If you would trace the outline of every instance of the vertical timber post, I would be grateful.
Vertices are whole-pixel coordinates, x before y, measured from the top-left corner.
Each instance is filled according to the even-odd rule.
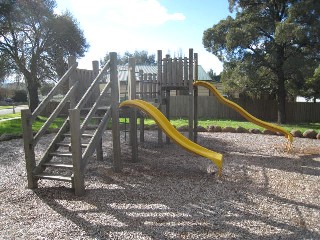
[[[111,107],[112,127],[113,149],[113,163],[114,171],[119,173],[122,169],[122,164],[120,156],[121,155],[120,142],[120,137],[119,116],[119,85],[117,67],[117,53],[113,52],[110,52],[110,71],[111,93]]]
[[[80,120],[80,110],[78,109],[70,109],[69,112],[70,123],[71,143],[72,154],[73,168],[73,179],[72,183],[75,190],[75,194],[78,196],[84,195],[85,191],[84,178],[84,174],[83,172],[84,166],[82,166],[82,158],[81,141]]]
[[[103,159],[102,140],[102,137],[101,137],[98,142],[96,147],[96,151],[97,159],[98,161],[102,161]],[[94,80],[98,75],[99,73],[99,62],[97,61],[93,61],[92,64]],[[94,92],[95,100],[99,97],[100,93],[99,83],[97,83],[97,87],[96,85]],[[100,120],[97,120],[97,124],[101,123],[100,122]]]
[[[166,92],[166,102],[165,100],[166,106],[166,117],[170,122],[170,88],[172,81],[171,76],[172,78],[171,71],[172,63],[172,59],[171,59],[169,54],[167,54],[166,57],[166,87],[167,85]],[[170,144],[170,139],[166,134],[166,143],[169,144]]]
[[[132,110],[131,108],[130,121],[130,143],[132,150],[132,162],[137,162],[138,160],[138,151],[137,130],[137,109],[133,108]],[[129,73],[128,77],[129,89],[129,100],[133,100],[136,99],[136,88],[135,67],[135,58],[131,57],[129,59],[128,73]]]
[[[193,141],[196,143],[197,143],[198,137],[198,130],[197,132],[198,126],[198,87],[195,87],[194,90],[194,125],[193,130],[194,128],[194,137]],[[194,53],[194,81],[197,81],[198,79],[198,53]]]
[[[75,107],[77,103],[77,91],[73,91],[75,92],[70,96],[70,109],[75,108]],[[75,77],[75,71],[73,71],[69,78],[69,90],[72,87],[77,80]],[[74,64],[76,63],[76,57],[74,56],[69,56],[68,59],[68,68],[69,68]]]
[[[23,137],[24,145],[25,157],[26,165],[27,177],[28,187],[29,189],[33,189],[38,187],[37,181],[33,176],[33,171],[36,166],[35,155],[34,151],[33,138],[32,126],[31,117],[32,117],[30,109],[25,109],[21,110],[21,119],[23,131]]]
[[[194,106],[193,87],[193,78],[194,80],[193,73],[193,49],[190,48],[189,51],[189,76],[188,80],[189,92],[189,139],[192,141],[194,138],[194,126],[193,122],[194,114]]]
[[[143,91],[144,90],[143,85],[144,84],[143,81],[144,80],[143,77],[143,70],[139,70],[139,89],[140,95],[139,93],[139,98],[143,100],[144,96]],[[140,118],[140,142],[144,142],[144,123],[145,123],[143,115],[141,115]]]
[[[163,94],[162,85],[162,50],[158,50],[157,55],[157,77],[158,91],[157,95],[158,94],[159,109],[162,113]],[[158,127],[158,143],[161,147],[163,144],[163,142],[162,131],[160,127]]]

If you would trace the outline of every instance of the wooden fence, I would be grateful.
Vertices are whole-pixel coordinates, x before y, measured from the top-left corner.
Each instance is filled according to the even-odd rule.
[[[226,119],[235,120],[246,120],[241,115],[232,109],[221,103],[213,96],[198,96],[198,118]],[[286,110],[287,122],[292,123],[315,122],[320,122],[320,103],[302,103],[292,102],[286,104]],[[275,101],[265,100],[247,100],[237,99],[233,101],[238,104],[254,116],[265,121],[276,122],[277,120],[277,105]],[[170,96],[170,116],[174,118],[177,117],[181,117],[188,118],[188,107],[189,101],[188,96],[183,95],[179,96]]]

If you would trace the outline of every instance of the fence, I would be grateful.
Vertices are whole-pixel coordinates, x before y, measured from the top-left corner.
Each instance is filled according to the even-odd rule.
[[[232,109],[222,104],[213,96],[198,96],[198,117],[201,118],[225,119],[236,120],[245,120],[242,116]],[[291,102],[286,104],[286,110],[287,122],[293,123],[314,122],[320,122],[320,103],[305,103]],[[247,100],[237,99],[233,101],[238,104],[254,116],[265,121],[276,122],[277,120],[277,106],[276,101],[266,100]],[[170,96],[170,117],[188,117],[188,105],[189,103],[188,96],[183,95],[181,96]]]

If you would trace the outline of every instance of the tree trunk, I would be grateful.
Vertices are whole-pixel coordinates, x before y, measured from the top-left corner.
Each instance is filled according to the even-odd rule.
[[[34,81],[28,81],[27,87],[29,100],[29,107],[32,113],[35,110],[39,104],[38,89],[38,84],[34,83],[32,82]]]
[[[278,115],[277,122],[281,124],[285,124],[286,122],[286,95],[285,84],[284,75],[282,74],[278,74],[278,88],[277,99]]]

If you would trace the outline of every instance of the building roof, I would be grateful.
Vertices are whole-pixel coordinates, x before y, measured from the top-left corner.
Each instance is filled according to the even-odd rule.
[[[157,74],[157,66],[155,65],[136,65],[136,76],[138,80],[138,75],[140,70],[143,70],[144,73],[148,73]],[[118,66],[118,77],[119,81],[127,81],[128,79],[128,66],[126,65],[122,65]],[[205,71],[201,65],[198,65],[198,80],[207,81],[213,80],[209,77],[209,76]]]

